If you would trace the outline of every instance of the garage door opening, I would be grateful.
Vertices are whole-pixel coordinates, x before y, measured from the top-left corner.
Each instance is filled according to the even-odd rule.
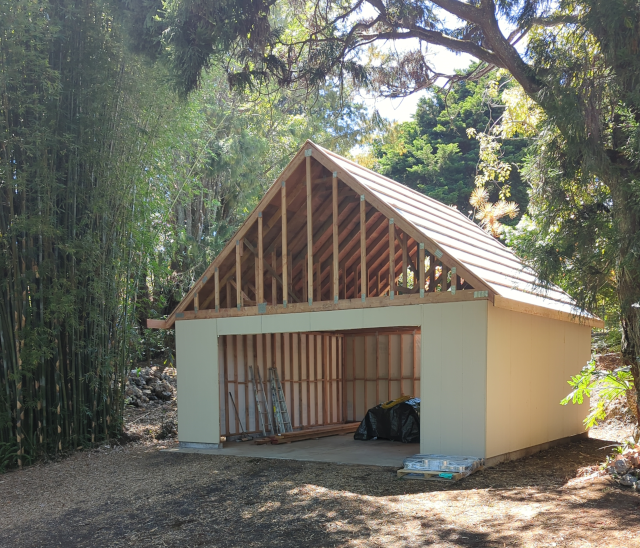
[[[238,443],[243,431],[256,440],[263,436],[252,377],[261,380],[273,424],[273,405],[269,380],[269,369],[275,367],[281,382],[293,430],[302,431],[318,427],[361,422],[369,408],[404,395],[420,396],[420,332],[417,328],[332,332],[282,333],[273,334],[227,335],[219,336],[220,392],[220,430],[225,454],[230,449],[233,454],[337,462],[363,462],[369,464],[400,465],[403,458],[418,451],[416,444],[404,444],[383,440],[357,441],[349,434],[276,446],[258,446],[250,442]],[[267,434],[273,434],[266,423]]]

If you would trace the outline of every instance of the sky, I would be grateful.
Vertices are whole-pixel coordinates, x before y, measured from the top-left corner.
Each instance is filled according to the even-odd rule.
[[[415,93],[406,98],[396,99],[367,97],[363,97],[362,100],[370,109],[377,108],[382,117],[392,121],[401,122],[410,121],[416,110],[419,99],[427,94],[427,90]],[[457,54],[437,46],[428,46],[432,54],[432,65],[436,72],[448,74],[454,74],[456,70],[466,68],[475,60],[470,56],[466,54]]]
[[[419,99],[427,94],[427,91],[422,91],[402,99],[375,98],[371,96],[363,97],[362,100],[370,109],[377,108],[382,117],[392,121],[401,122],[410,121],[416,110]],[[432,66],[436,72],[446,74],[454,74],[456,70],[466,68],[476,59],[466,54],[457,54],[439,46],[428,45],[428,51]],[[390,41],[385,44],[379,44],[380,49],[393,48],[400,52],[406,50],[417,47],[419,43],[417,39],[401,40],[394,42]],[[455,26],[461,23],[456,17],[441,10],[440,17],[445,26]],[[377,12],[369,5],[365,3],[365,7],[357,16],[375,16]],[[508,35],[513,28],[501,17],[498,21],[501,30]],[[523,52],[525,45],[524,39],[517,47],[518,51]]]

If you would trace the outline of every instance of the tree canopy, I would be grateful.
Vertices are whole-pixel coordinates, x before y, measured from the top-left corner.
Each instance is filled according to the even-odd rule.
[[[142,360],[172,358],[171,334],[144,330],[145,319],[167,312],[243,220],[273,178],[308,137],[343,153],[360,141],[372,122],[363,107],[350,100],[350,90],[331,82],[320,85],[314,96],[263,86],[260,94],[231,92],[223,70],[214,66],[202,79],[200,91],[179,101],[163,64],[152,64],[131,51],[125,31],[129,23],[116,0],[0,0],[0,239],[0,469],[114,437],[121,433],[124,383],[130,368]]]
[[[486,206],[491,199],[512,197],[527,212],[506,238],[534,265],[544,281],[558,282],[593,311],[603,290],[616,294],[623,330],[622,351],[640,394],[640,0],[359,0],[0,0],[0,346],[0,468],[105,439],[120,431],[124,380],[131,364],[169,350],[171,340],[143,329],[143,318],[165,315],[242,221],[275,175],[307,137],[344,154],[374,132],[376,122],[353,97],[362,89],[379,96],[397,97],[432,88],[411,122],[396,126],[373,142],[377,170],[465,211],[475,182],[474,203],[487,214],[478,220],[489,227],[498,210]],[[468,72],[442,75],[431,66],[435,46],[471,55],[478,61]]]
[[[476,81],[462,80],[454,84],[450,90],[436,89],[426,97],[420,99],[413,121],[395,125],[372,141],[372,152],[375,159],[374,168],[381,173],[424,193],[448,205],[453,205],[466,214],[470,208],[469,199],[474,190],[479,158],[480,144],[478,140],[469,136],[468,128],[482,132],[497,122],[505,109],[500,100],[500,84],[506,88],[510,84],[503,78],[501,82],[494,72]],[[522,180],[517,165],[524,159],[524,149],[528,143],[527,139],[515,135],[502,141],[501,159],[512,166],[509,180],[511,188],[510,196],[524,212],[528,203],[527,184]],[[500,190],[496,185],[489,189],[490,198],[497,201]]]
[[[617,293],[621,308],[624,360],[633,372],[635,390],[640,394],[640,203],[638,188],[640,177],[640,57],[637,50],[640,39],[640,2],[636,0],[407,0],[361,0],[294,2],[289,17],[300,24],[298,32],[285,32],[279,21],[285,2],[240,4],[251,13],[245,17],[247,27],[235,27],[239,11],[227,4],[203,0],[175,0],[163,14],[153,13],[166,28],[161,37],[175,75],[185,65],[193,76],[215,58],[201,47],[201,34],[225,39],[230,46],[221,58],[232,84],[243,86],[271,81],[282,87],[310,88],[330,77],[367,86],[379,95],[402,96],[431,86],[441,77],[429,63],[429,51],[434,45],[469,54],[478,60],[477,77],[496,67],[508,71],[524,91],[544,111],[549,130],[558,132],[554,145],[541,158],[543,183],[538,191],[549,200],[550,231],[570,225],[553,222],[567,213],[584,232],[591,228],[584,206],[574,195],[587,192],[591,185],[604,185],[610,199],[595,207],[609,209],[615,237],[609,242],[613,250]],[[204,9],[216,10],[216,19],[193,28],[183,24],[190,17],[178,17],[178,13],[193,15]],[[236,34],[216,34],[215,21],[228,18],[228,29],[242,29]],[[185,92],[199,84],[197,76],[178,82]],[[414,47],[383,49],[383,44],[412,42]],[[566,203],[575,204],[575,211],[568,213]],[[588,256],[589,237],[582,257]],[[551,163],[560,161],[560,173]],[[573,261],[576,268],[583,262]]]

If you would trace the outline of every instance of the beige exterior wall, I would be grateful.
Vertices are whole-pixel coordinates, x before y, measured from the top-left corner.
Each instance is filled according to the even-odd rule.
[[[488,305],[487,365],[486,458],[493,457],[584,432],[582,421],[588,409],[588,404],[560,406],[559,402],[569,391],[568,379],[580,371],[590,358],[591,327],[573,323],[545,318],[499,308]]]
[[[178,394],[178,435],[180,443],[195,443],[216,444],[220,443],[220,434],[219,421],[220,409],[218,379],[218,341],[216,319],[204,319],[195,321],[180,321],[175,323]]]
[[[360,329],[410,326],[421,328],[420,343],[417,348],[420,356],[419,393],[422,400],[420,453],[470,455],[489,458],[584,432],[582,422],[587,406],[560,406],[559,402],[568,392],[567,379],[580,370],[590,357],[590,327],[497,308],[485,301],[416,305],[365,310],[331,311],[247,318],[229,318],[176,321],[176,336],[179,394],[179,441],[191,443],[220,443],[221,397],[219,362],[223,364],[218,336],[269,333],[295,333],[324,330]]]
[[[219,364],[223,363],[222,349],[218,337],[224,335],[243,335],[277,333],[292,333],[405,326],[420,326],[423,304],[364,310],[325,311],[264,316],[176,321],[176,353],[178,377],[178,435],[180,443],[220,444],[221,394]]]
[[[421,383],[421,435],[420,452],[424,453],[474,456],[483,457],[485,453],[486,412],[487,328],[487,301],[466,302],[423,305]]]

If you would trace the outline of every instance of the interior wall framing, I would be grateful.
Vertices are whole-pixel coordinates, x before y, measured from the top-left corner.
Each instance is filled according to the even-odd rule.
[[[343,402],[343,338],[340,334],[324,333],[276,333],[272,334],[224,335],[219,337],[218,351],[220,400],[220,431],[223,436],[239,435],[243,427],[247,434],[262,433],[250,371],[251,366],[255,379],[259,375],[266,396],[269,409],[273,408],[269,380],[269,369],[275,367],[281,382],[293,428],[298,429],[306,427],[331,425],[345,422]],[[232,396],[237,409],[237,415],[232,402]]]
[[[344,340],[344,384],[346,415],[346,421],[361,421],[369,409],[381,403],[407,395],[420,397],[421,334],[418,329],[401,331],[395,330],[345,334]]]

